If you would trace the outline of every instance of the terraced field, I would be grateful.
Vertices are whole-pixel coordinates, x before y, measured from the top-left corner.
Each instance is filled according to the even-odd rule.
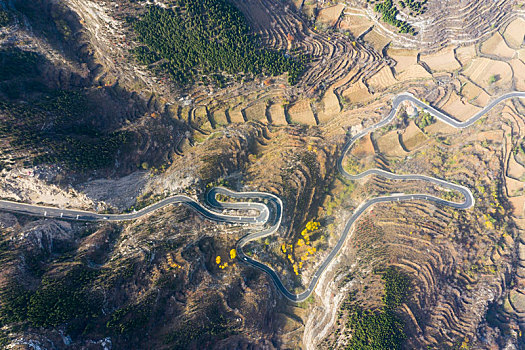
[[[109,288],[110,304],[97,321],[102,329],[129,307],[164,310],[170,322],[155,332],[145,317],[142,346],[155,337],[152,347],[176,347],[180,338],[193,346],[211,348],[348,348],[352,343],[354,306],[375,315],[394,315],[404,326],[406,348],[519,348],[524,345],[525,319],[525,105],[523,97],[525,92],[525,2],[516,0],[428,0],[423,14],[410,14],[409,5],[393,0],[400,11],[398,17],[415,28],[415,35],[402,34],[373,10],[376,3],[361,1],[233,0],[265,47],[298,57],[308,57],[307,67],[296,85],[287,84],[287,76],[228,75],[225,87],[201,81],[178,91],[167,77],[154,76],[154,65],[138,65],[130,53],[138,45],[126,17],[142,13],[144,1],[117,1],[68,0],[60,4],[71,8],[71,40],[78,37],[78,49],[88,56],[80,63],[60,55],[58,46],[41,46],[22,21],[2,29],[2,43],[34,48],[63,65],[74,64],[84,83],[93,78],[93,90],[130,90],[129,99],[145,102],[120,116],[123,131],[133,131],[137,151],[124,162],[136,174],[121,183],[105,177],[71,190],[60,186],[69,178],[55,168],[33,180],[30,165],[5,152],[0,160],[17,171],[2,170],[1,198],[47,203],[47,207],[1,202],[20,213],[42,215],[49,221],[134,219],[125,223],[114,223],[116,244],[103,252],[111,265],[123,262],[123,257],[136,259],[138,267],[123,278],[127,295]],[[381,275],[387,265],[409,278],[410,292],[395,309],[385,311],[385,281]],[[214,185],[234,188],[232,205],[215,206],[225,213],[218,214],[197,203],[216,203],[205,195]],[[121,216],[107,213],[118,211],[107,199],[123,188],[129,213]],[[184,203],[212,220],[213,224],[184,209],[160,209],[161,204]],[[129,333],[114,336],[116,347],[128,348],[136,338]],[[50,208],[58,203],[67,204],[68,200],[93,213]],[[8,230],[16,242],[24,239],[25,232],[14,226]],[[517,91],[512,100],[497,100],[510,91]],[[41,276],[19,269],[38,284]],[[44,189],[47,176],[58,183]],[[31,328],[31,333],[47,335],[47,330]],[[238,191],[250,198],[239,204]],[[64,30],[53,16],[52,28]],[[487,114],[478,115],[486,105],[493,107]],[[156,4],[169,6],[176,2],[160,0]],[[19,254],[16,263],[25,264],[25,255]],[[60,261],[51,256],[46,268]],[[119,328],[127,327],[128,312]],[[60,201],[48,201],[53,192]],[[135,201],[142,211],[129,207]],[[31,192],[23,187],[35,182]],[[457,187],[434,179],[446,179]],[[111,177],[111,172],[92,176]],[[210,295],[215,299],[201,304]]]

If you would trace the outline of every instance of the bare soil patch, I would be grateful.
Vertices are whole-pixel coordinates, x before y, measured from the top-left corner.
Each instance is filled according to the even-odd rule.
[[[456,59],[454,55],[454,49],[451,47],[447,47],[435,53],[428,55],[421,55],[420,60],[426,63],[433,72],[452,71],[461,68],[460,64]]]
[[[356,142],[351,151],[351,154],[357,157],[363,157],[370,156],[375,154],[375,150],[371,139],[371,134],[369,133]]]
[[[508,199],[511,204],[513,208],[513,215],[518,217],[522,217],[524,212],[525,200],[525,196],[521,196],[517,197],[512,197],[508,198]]]
[[[493,84],[497,87],[508,89],[510,86],[512,75],[512,71],[508,63],[484,58],[476,58],[468,66],[463,73],[481,87],[486,88]],[[496,80],[491,84],[492,77]]]
[[[229,113],[230,119],[232,123],[244,123],[245,121],[241,111],[241,108],[239,107],[231,109],[230,108]]]
[[[306,14],[307,16],[308,17],[314,19],[315,17],[316,12],[318,8],[318,6],[317,2],[308,0],[303,0],[305,1],[296,1],[299,3],[303,2],[302,3],[302,12]]]
[[[491,131],[487,131],[479,132],[477,135],[477,139],[480,141],[501,142],[503,141],[503,139],[504,135],[502,130],[489,130]]]
[[[513,79],[514,77],[515,88],[518,90],[525,91],[525,65],[522,60],[516,59],[514,59],[510,61],[510,62],[514,75]]]
[[[427,79],[431,79],[432,75],[420,65],[416,64],[409,67],[404,71],[400,74],[396,74],[396,78],[400,81],[418,80]]]
[[[321,109],[318,114],[318,119],[320,123],[326,122],[336,115],[342,110],[340,106],[339,101],[333,90],[329,90],[325,92],[325,93],[321,101]]]
[[[416,64],[417,64],[417,59],[418,51],[416,50],[397,49],[393,48],[389,48],[386,53],[397,62],[394,68],[396,73],[400,73],[404,71],[408,68]]]
[[[525,62],[525,48],[523,49],[517,50],[517,55],[519,59]]]
[[[397,130],[393,130],[380,137],[375,141],[379,149],[379,152],[387,156],[394,157],[403,157],[408,154],[402,147],[399,141],[399,135]]]
[[[508,176],[518,180],[524,177],[525,173],[525,168],[515,160],[515,158],[511,155],[509,158],[507,173]]]
[[[296,122],[302,124],[311,125],[315,125],[317,124],[313,113],[310,104],[310,100],[301,100],[290,107],[288,111],[290,118],[292,122]]]
[[[253,120],[266,122],[267,121],[266,114],[266,103],[264,102],[260,102],[248,107],[244,110],[244,112],[247,119],[248,120]]]
[[[193,118],[194,116],[194,118],[192,122],[197,126],[202,129],[207,131],[211,131],[212,130],[212,126],[208,118],[207,112],[205,107],[197,107],[194,112]]]
[[[463,99],[455,93],[451,93],[449,100],[446,103],[442,108],[443,111],[457,119],[463,121],[467,120],[482,109],[469,103]]]
[[[438,120],[437,121],[430,125],[425,128],[425,132],[428,134],[439,135],[444,135],[457,134],[457,129],[449,125]],[[453,117],[457,117],[454,114]]]
[[[418,64],[417,60],[418,50],[410,50],[393,48],[389,48],[387,52],[388,56],[392,57],[396,61],[396,65],[394,66],[393,70],[395,74],[395,78],[401,81],[416,80],[430,78],[432,77],[422,66]]]
[[[391,68],[387,66],[385,66],[377,73],[371,77],[368,81],[369,86],[375,91],[380,91],[388,88],[398,83],[398,82],[393,76]]]
[[[428,141],[428,137],[423,133],[413,120],[412,120],[402,134],[401,137],[403,144],[408,151],[412,151],[422,146]]]
[[[483,53],[490,55],[496,55],[496,56],[508,59],[512,58],[515,54],[515,51],[508,46],[500,33],[498,31],[487,40],[481,44],[480,51]]]
[[[463,96],[467,99],[469,103],[479,107],[483,107],[487,105],[491,97],[482,89],[469,81],[465,79],[461,81],[464,84],[461,90]]]
[[[477,56],[476,51],[475,45],[471,45],[469,46],[463,46],[456,49],[456,56],[461,65],[465,66],[467,64],[473,59]]]
[[[221,110],[214,111],[212,115],[214,120],[217,125],[219,125],[223,126],[228,124],[228,121],[224,109],[219,109]]]
[[[509,24],[505,30],[503,35],[507,42],[509,46],[516,49],[521,47],[523,43],[525,36],[525,20],[521,18],[517,18]]]
[[[374,28],[364,36],[364,39],[371,44],[374,48],[376,51],[381,52],[386,45],[392,41],[387,37],[381,34]]]
[[[371,27],[373,23],[366,15],[358,13],[350,13],[344,15],[343,19],[339,22],[339,28],[344,30],[348,30],[352,33],[354,37],[359,37]]]
[[[343,92],[343,96],[347,99],[352,103],[364,103],[370,101],[373,97],[373,93],[372,95],[362,81],[358,81],[350,86],[350,87]]]
[[[319,12],[316,20],[321,23],[326,24],[330,26],[334,26],[341,15],[345,7],[345,4],[339,3],[339,4],[325,8],[321,9]]]
[[[269,113],[272,120],[272,124],[277,125],[287,125],[286,116],[285,117],[284,107],[279,103],[274,103],[276,104],[272,104],[269,108]]]
[[[513,197],[523,195],[524,186],[525,184],[521,181],[505,176],[505,185],[507,189],[507,193],[509,197]]]
[[[305,0],[292,0],[292,3],[295,5],[296,9],[300,9],[304,1]]]

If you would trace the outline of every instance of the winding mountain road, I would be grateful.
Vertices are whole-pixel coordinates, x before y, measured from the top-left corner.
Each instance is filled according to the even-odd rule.
[[[151,213],[168,205],[175,204],[182,204],[192,208],[204,217],[217,222],[248,224],[252,224],[261,225],[267,222],[269,214],[267,206],[260,203],[233,203],[219,202],[215,200],[207,202],[210,206],[218,210],[231,209],[242,209],[246,210],[253,209],[259,212],[259,216],[240,216],[226,215],[207,208],[195,200],[185,195],[171,196],[140,210],[129,213],[119,214],[101,214],[92,212],[26,204],[10,201],[0,200],[0,210],[35,216],[72,220],[87,221],[127,221],[136,219]],[[216,188],[211,190],[208,194],[208,198],[215,198],[215,195],[222,194],[234,198],[256,197],[251,192],[234,192],[224,188]]]
[[[280,292],[288,299],[295,302],[301,302],[310,296],[323,273],[339,252],[350,233],[356,220],[370,207],[378,203],[417,200],[425,200],[458,209],[468,209],[476,203],[470,190],[466,187],[443,180],[419,174],[399,175],[378,169],[371,169],[356,175],[347,173],[342,164],[347,153],[355,142],[367,134],[392,122],[402,102],[408,101],[421,108],[439,120],[456,128],[465,128],[473,124],[499,103],[510,98],[525,98],[525,92],[510,92],[497,98],[468,120],[461,122],[424,103],[409,93],[398,94],[393,100],[391,111],[386,117],[376,124],[364,129],[348,140],[337,163],[338,170],[346,178],[353,181],[362,179],[373,174],[394,180],[416,180],[425,181],[460,193],[465,197],[462,202],[453,202],[426,194],[394,194],[373,198],[363,203],[356,209],[348,220],[339,239],[328,255],[318,267],[306,289],[301,294],[294,294],[285,287],[276,272],[268,266],[246,255],[242,249],[248,242],[274,234],[280,227],[282,220],[283,203],[277,195],[261,192],[236,192],[220,187],[213,188],[206,195],[206,202],[211,208],[206,207],[188,196],[181,195],[169,197],[136,212],[120,214],[102,214],[84,211],[32,205],[4,200],[0,200],[0,210],[29,215],[71,220],[90,221],[115,221],[134,220],[168,205],[181,204],[191,207],[205,218],[218,222],[267,226],[263,229],[249,233],[238,240],[237,247],[239,259],[267,273],[272,279]],[[216,199],[218,194],[238,199],[251,198],[268,204],[253,202],[221,202]],[[218,212],[225,210],[256,210],[258,216],[247,216],[229,215]]]

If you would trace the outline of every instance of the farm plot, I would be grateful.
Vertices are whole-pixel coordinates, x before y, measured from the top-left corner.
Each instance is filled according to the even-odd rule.
[[[421,55],[420,60],[426,63],[432,72],[453,71],[462,67],[456,59],[454,55],[454,50],[451,46],[442,50],[432,54],[426,55]]]
[[[476,49],[474,45],[469,45],[471,46],[463,46],[456,49],[456,55],[457,59],[463,67],[464,66],[465,66],[470,62],[477,56],[476,51]]]
[[[358,13],[345,13],[343,18],[339,24],[339,28],[343,30],[349,30],[352,34],[356,38],[360,36],[372,27],[373,23],[366,15]]]
[[[373,98],[373,93],[372,95],[362,81],[358,81],[350,86],[350,87],[343,92],[343,97],[347,99],[351,103],[365,103],[369,101]]]
[[[525,20],[521,18],[517,18],[508,25],[503,35],[507,42],[512,48],[517,49],[521,47],[524,41],[525,35]]]
[[[503,38],[499,32],[497,32],[487,40],[481,44],[480,51],[485,54],[494,55],[506,59],[510,59],[515,55],[515,51],[508,46]]]
[[[428,140],[428,138],[415,123],[413,119],[401,135],[401,140],[405,148],[409,151],[415,150],[425,144]]]
[[[478,112],[478,111],[482,109],[467,102],[455,93],[452,93],[449,99],[446,103],[442,108],[443,111],[449,114],[462,121],[468,120],[471,117]]]
[[[387,66],[385,66],[377,73],[371,77],[368,81],[369,86],[375,91],[373,92],[384,90],[398,83],[398,82],[393,76],[391,68]]]
[[[397,130],[393,130],[380,137],[375,141],[379,149],[379,152],[387,156],[392,157],[405,157],[408,153],[404,150],[399,141],[399,135]]]
[[[260,102],[248,107],[244,110],[244,114],[245,114],[247,120],[261,121],[265,122],[267,121],[266,114],[266,103],[264,102]]]
[[[302,124],[311,125],[315,125],[317,124],[313,113],[310,104],[309,100],[301,100],[290,107],[288,111],[291,121]]]
[[[463,77],[462,77],[461,81],[462,85],[461,90],[461,94],[466,98],[468,102],[476,106],[480,107],[484,107],[489,103],[490,97],[484,90],[469,81]]]
[[[272,104],[269,108],[269,114],[272,121],[272,124],[277,125],[287,125],[286,115],[285,114],[284,107],[279,103],[274,103],[276,104]]]
[[[371,134],[369,133],[356,142],[351,151],[351,154],[359,158],[364,157],[370,156],[375,154],[375,150],[371,139]]]
[[[337,22],[341,15],[345,6],[345,5],[340,3],[336,5],[321,9],[319,12],[316,20],[321,23],[331,26],[334,26]]]
[[[321,108],[318,114],[318,119],[320,123],[325,122],[329,120],[340,112],[341,108],[338,99],[333,90],[329,90],[325,92],[325,93],[321,101]]]
[[[512,75],[512,71],[508,63],[485,58],[476,58],[468,66],[463,73],[480,86],[487,89],[491,85],[507,89],[510,87]]]

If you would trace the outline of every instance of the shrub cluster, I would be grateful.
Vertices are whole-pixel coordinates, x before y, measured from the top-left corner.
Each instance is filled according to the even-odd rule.
[[[381,13],[383,21],[397,27],[400,33],[407,33],[412,35],[416,35],[415,29],[408,22],[398,19],[397,16],[399,12],[392,0],[383,0],[385,1],[375,4],[374,9],[377,12]]]

